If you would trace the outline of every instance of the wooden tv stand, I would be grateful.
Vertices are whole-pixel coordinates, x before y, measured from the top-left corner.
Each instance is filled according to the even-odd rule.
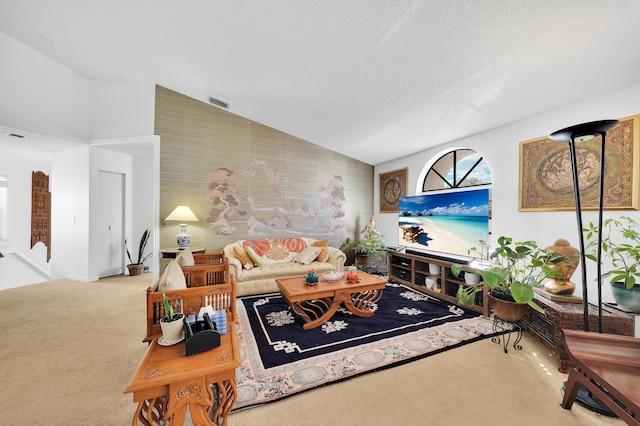
[[[389,279],[411,286],[423,292],[451,303],[457,304],[455,296],[458,290],[459,285],[467,285],[462,277],[455,277],[451,272],[451,265],[456,262],[433,257],[426,254],[416,254],[388,251],[388,269]],[[476,295],[475,303],[470,309],[488,317],[490,313],[487,286]],[[429,264],[440,266],[440,273],[434,273],[429,271]],[[463,265],[463,271],[473,272],[474,269]],[[435,287],[430,286],[428,281],[436,279]]]

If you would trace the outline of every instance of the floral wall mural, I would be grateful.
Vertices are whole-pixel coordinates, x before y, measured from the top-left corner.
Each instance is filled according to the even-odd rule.
[[[310,199],[305,199],[295,192],[295,188],[281,187],[280,175],[264,161],[254,157],[247,170],[236,173],[231,169],[222,167],[209,174],[208,179],[209,194],[208,198],[212,206],[207,217],[207,223],[217,234],[228,235],[238,232],[242,235],[269,235],[275,232],[308,235],[320,233],[331,233],[344,227],[344,208],[345,196],[341,176],[335,175],[325,182],[318,184],[314,191],[306,191]]]
[[[156,133],[161,137],[160,168],[160,219],[164,218],[178,205],[188,205],[199,218],[199,222],[189,222],[191,245],[215,252],[233,241],[257,236],[272,237],[321,237],[337,247],[348,236],[353,237],[371,217],[373,208],[373,166],[361,162],[191,98],[158,86],[156,90]],[[173,247],[178,229],[175,223],[160,223],[160,248]]]

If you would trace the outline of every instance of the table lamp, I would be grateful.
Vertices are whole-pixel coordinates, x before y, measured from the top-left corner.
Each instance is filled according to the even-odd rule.
[[[189,221],[193,221],[197,222],[198,219],[188,206],[177,206],[170,214],[170,215],[166,217],[165,221],[180,221],[180,232],[177,236],[177,241],[178,249],[182,250],[186,249],[189,245],[190,241],[190,237],[187,233],[187,225],[185,222]]]

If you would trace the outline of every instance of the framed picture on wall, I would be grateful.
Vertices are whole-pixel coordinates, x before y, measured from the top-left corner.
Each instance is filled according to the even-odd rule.
[[[407,178],[408,168],[405,168],[379,174],[379,179],[380,191],[379,195],[380,201],[380,213],[389,213],[398,212],[398,203],[400,198],[407,195]]]
[[[520,168],[519,211],[554,211],[575,209],[569,144],[557,142],[546,137],[520,142]],[[638,209],[638,185],[640,165],[638,160],[640,139],[640,115],[620,119],[619,125],[607,132],[605,150],[604,208],[609,210]],[[599,195],[601,136],[588,141],[576,143],[576,156],[578,167],[581,202],[583,209],[598,209]]]

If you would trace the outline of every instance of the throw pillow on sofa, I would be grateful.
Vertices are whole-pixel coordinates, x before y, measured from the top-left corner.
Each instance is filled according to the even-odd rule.
[[[258,255],[252,247],[246,247],[245,251],[255,266],[260,267],[264,265],[261,256]]]
[[[244,240],[242,244],[247,254],[256,266],[259,267],[276,263],[287,263],[292,261],[296,253],[291,251],[285,243],[277,240]]]
[[[318,256],[323,249],[321,247],[309,246],[296,255],[293,259],[293,261],[302,264],[308,264],[314,261]]]
[[[252,261],[246,251],[238,247],[233,247],[233,251],[236,258],[238,258],[245,269],[252,269],[254,265]]]
[[[318,261],[323,262],[327,260],[328,246],[328,241],[326,238],[325,240],[319,241],[312,243],[312,246],[316,247],[320,247],[322,249],[318,255],[317,258]]]

